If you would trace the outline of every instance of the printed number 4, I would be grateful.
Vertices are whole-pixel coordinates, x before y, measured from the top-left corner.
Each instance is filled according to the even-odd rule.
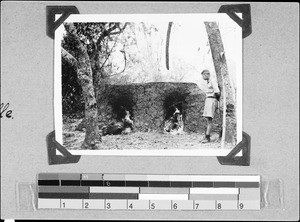
[[[131,209],[133,209],[133,204],[131,203],[128,207]]]

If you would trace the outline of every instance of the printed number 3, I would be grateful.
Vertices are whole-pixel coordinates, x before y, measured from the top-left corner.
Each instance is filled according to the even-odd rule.
[[[107,203],[106,206],[107,209],[110,209],[111,208],[111,204],[109,203]]]

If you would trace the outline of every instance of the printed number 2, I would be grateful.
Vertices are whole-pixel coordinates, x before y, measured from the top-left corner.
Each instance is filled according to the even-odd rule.
[[[88,209],[86,208],[89,208],[89,203],[87,202],[85,202],[84,207],[84,208]]]

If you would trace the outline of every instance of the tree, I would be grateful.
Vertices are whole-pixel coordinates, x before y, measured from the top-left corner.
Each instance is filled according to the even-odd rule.
[[[101,136],[99,133],[97,118],[98,117],[95,90],[95,83],[99,83],[103,79],[110,75],[107,71],[105,65],[109,66],[107,62],[111,54],[117,43],[117,39],[112,37],[119,35],[126,28],[127,22],[123,25],[119,23],[64,23],[64,26],[67,33],[62,44],[62,49],[61,51],[62,59],[75,67],[78,81],[82,89],[82,93],[85,105],[85,119],[84,117],[86,132],[85,139],[81,147],[85,149],[90,148],[94,149],[96,145],[97,140],[101,141]],[[125,52],[123,52],[125,61],[126,61]]]
[[[222,138],[221,142],[223,148],[226,142],[233,142],[236,138],[236,125],[235,102],[235,95],[230,82],[225,53],[221,36],[220,31],[216,22],[205,22],[205,25],[212,54],[215,69],[217,78],[218,84],[221,90],[221,98],[220,102],[223,115]]]

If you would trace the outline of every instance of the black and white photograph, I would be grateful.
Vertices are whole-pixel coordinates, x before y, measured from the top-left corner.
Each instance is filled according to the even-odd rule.
[[[242,29],[226,14],[216,13],[214,14],[185,14],[89,15],[72,15],[55,31],[55,87],[54,94],[55,116],[55,139],[73,154],[86,155],[114,155],[203,156],[225,156],[241,141],[242,135]]]

